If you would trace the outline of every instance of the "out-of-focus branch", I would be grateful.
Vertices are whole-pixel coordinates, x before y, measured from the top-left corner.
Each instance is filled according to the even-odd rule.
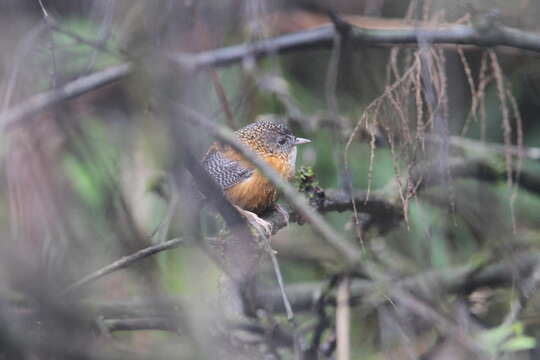
[[[160,330],[177,332],[181,330],[182,324],[179,324],[178,319],[173,316],[147,316],[138,318],[117,318],[103,319],[103,324],[108,331],[119,331],[150,330]],[[222,325],[230,330],[242,330],[257,335],[264,335],[269,330],[262,326],[253,323],[238,321],[234,322],[230,321],[226,321]],[[292,338],[291,334],[285,333],[281,328],[277,331],[273,332],[273,339],[280,345],[292,346]]]
[[[507,46],[531,51],[540,52],[540,34],[520,30],[510,27],[492,24],[486,24],[482,26],[474,26],[456,25],[436,27],[411,27],[399,29],[372,29],[350,26],[349,39],[355,46],[373,46],[407,44],[417,44],[419,37],[428,39],[431,44],[451,44],[474,45],[483,47],[502,46]],[[203,52],[195,54],[175,54],[170,57],[178,63],[189,68],[214,67],[224,66],[240,62],[249,59],[258,59],[272,55],[309,49],[324,48],[331,48],[336,34],[335,26],[324,26],[318,28],[292,33],[247,44],[242,44]]]
[[[180,331],[178,322],[174,318],[168,317],[146,317],[142,318],[116,319],[105,319],[102,321],[105,328],[108,332],[121,331],[150,330],[159,330],[175,332]]]
[[[182,334],[183,326],[174,316],[147,316],[136,318],[114,318],[101,320],[103,330],[108,332],[121,331],[156,330],[168,331]],[[280,347],[292,347],[294,343],[293,335],[285,331],[280,327],[269,329],[261,325],[252,323],[239,321],[235,322],[225,321],[219,324],[228,335],[233,331],[239,332],[238,337],[241,337],[240,332],[247,333],[251,341],[270,341],[273,346]]]
[[[136,252],[128,256],[125,256],[109,265],[102,268],[84,277],[66,288],[65,292],[70,292],[77,289],[102,277],[113,272],[127,267],[136,262],[145,258],[166,250],[177,247],[182,243],[183,239],[173,239],[156,245],[147,247]]]
[[[527,159],[534,160],[540,160],[540,148],[536,147],[529,147],[525,146],[520,149],[518,146],[512,146],[508,147],[502,144],[485,142],[482,142],[468,138],[459,136],[450,136],[448,140],[449,144],[453,147],[464,149],[468,149],[484,153],[491,153],[493,152],[501,154],[505,154],[506,151],[510,151],[513,156],[522,156]],[[441,141],[438,137],[428,136],[425,138],[430,141],[437,142]]]
[[[103,87],[120,80],[132,73],[132,67],[129,63],[125,63],[85,76],[81,77],[62,86],[36,95],[28,99],[22,103],[0,114],[0,131],[4,131],[9,129],[24,119],[29,119],[30,116],[63,102],[74,98],[89,92]]]
[[[464,178],[470,178],[485,182],[494,183],[501,181],[506,181],[507,177],[507,171],[501,167],[498,167],[494,164],[482,159],[478,160],[455,160],[450,165],[450,173],[453,179]],[[442,185],[443,181],[437,171],[438,163],[426,166],[417,168],[413,170],[413,177],[417,179],[423,179],[417,190],[418,191],[430,186]],[[540,177],[522,169],[518,177],[516,171],[511,172],[515,181],[520,187],[536,194],[540,194]]]
[[[199,312],[188,311],[190,307],[186,306],[186,299],[176,296],[161,296],[122,300],[98,302],[94,301],[85,301],[82,305],[83,310],[98,321],[104,331],[139,330],[161,330],[181,333],[189,328],[189,321],[195,319],[204,322],[210,322],[219,323],[220,328],[231,330],[241,330],[255,335],[268,336],[271,332],[271,340],[278,346],[293,346],[293,336],[282,327],[275,327],[269,329],[255,321],[237,319],[233,320],[216,316],[205,311]]]

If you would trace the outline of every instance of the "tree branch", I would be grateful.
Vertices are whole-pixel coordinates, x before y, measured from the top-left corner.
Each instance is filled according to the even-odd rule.
[[[28,99],[22,103],[0,114],[0,131],[5,131],[11,128],[21,120],[26,119],[33,115],[50,107],[92,91],[103,87],[120,80],[131,74],[133,69],[132,65],[128,63],[124,63],[77,79],[68,83],[61,87],[40,93]]]
[[[104,319],[103,324],[108,332],[120,331],[150,330],[159,330],[175,332],[180,331],[178,322],[174,318],[166,317],[146,317],[142,318],[118,319]]]
[[[502,45],[531,51],[540,52],[540,34],[533,33],[503,26],[476,27],[472,26],[456,25],[433,28],[426,27],[397,29],[391,30],[360,28],[351,25],[349,36],[352,44],[359,46],[377,46],[384,45],[417,44],[418,35],[428,39],[434,44],[464,44],[480,46],[497,46]],[[169,56],[172,61],[190,69],[225,66],[237,63],[252,58],[257,59],[272,55],[317,48],[332,48],[335,35],[335,26],[326,26],[318,28],[311,29],[266,39],[251,43],[220,48],[199,53],[187,53],[173,54]],[[123,78],[132,73],[133,67],[131,63],[125,63],[114,67],[82,77],[67,84],[60,88],[41,93],[12,108],[0,115],[0,128],[4,130],[11,127],[19,120],[54,105],[107,85]]]
[[[462,178],[470,178],[485,182],[494,183],[501,181],[506,181],[507,177],[507,173],[506,169],[502,169],[484,159],[479,159],[475,160],[457,160],[450,164],[450,173],[453,179]],[[419,191],[427,187],[444,184],[444,180],[438,174],[439,164],[427,164],[429,165],[418,167],[413,170],[413,178],[423,180],[417,190]],[[534,193],[540,196],[540,177],[532,173],[522,170],[517,177],[517,171],[513,169],[512,174],[513,180],[522,188]]]
[[[125,256],[109,265],[102,268],[86,276],[67,287],[64,291],[65,293],[69,293],[102,277],[113,272],[129,266],[130,265],[142,259],[153,255],[162,251],[177,247],[182,243],[183,239],[173,239],[157,245],[147,247],[128,256]]]
[[[530,51],[540,52],[540,34],[524,31],[509,27],[490,24],[486,26],[477,26],[454,25],[438,27],[413,27],[398,29],[375,29],[363,28],[350,25],[349,40],[358,47],[407,44],[417,44],[419,37],[427,39],[433,44],[452,44],[473,45],[482,47],[507,46]],[[334,26],[325,26],[293,33],[262,40],[256,42],[226,47],[194,54],[171,54],[171,59],[181,65],[192,69],[197,68],[226,66],[249,59],[258,59],[277,54],[281,54],[309,49],[326,48],[332,48],[336,31]]]

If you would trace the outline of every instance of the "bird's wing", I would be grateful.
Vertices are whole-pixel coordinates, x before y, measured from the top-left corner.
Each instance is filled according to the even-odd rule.
[[[248,178],[253,174],[254,170],[245,167],[238,161],[232,160],[228,158],[219,150],[211,150],[206,156],[203,162],[204,167],[214,178],[224,191],[225,190],[239,183]]]

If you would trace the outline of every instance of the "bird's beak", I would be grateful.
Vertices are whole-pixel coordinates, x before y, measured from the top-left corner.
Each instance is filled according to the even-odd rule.
[[[296,138],[295,143],[295,145],[303,144],[311,142],[311,140],[304,138]]]

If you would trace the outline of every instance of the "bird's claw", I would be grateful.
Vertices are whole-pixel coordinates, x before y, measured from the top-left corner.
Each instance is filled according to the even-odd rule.
[[[268,238],[272,235],[272,227],[273,227],[271,223],[261,218],[256,214],[252,212],[242,209],[236,206],[239,211],[257,231],[262,235]]]

